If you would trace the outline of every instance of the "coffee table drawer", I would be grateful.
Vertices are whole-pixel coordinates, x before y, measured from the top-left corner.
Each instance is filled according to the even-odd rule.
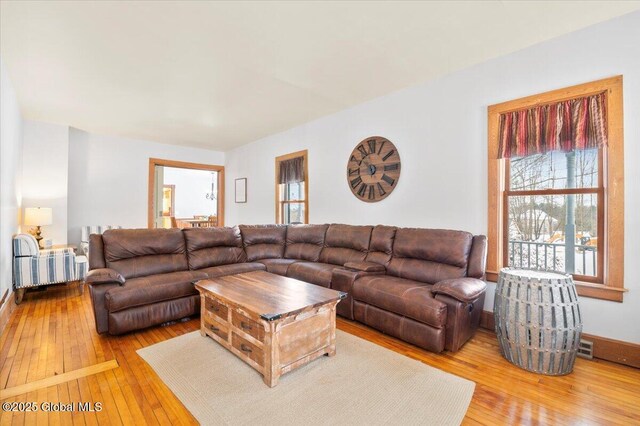
[[[218,317],[225,321],[229,320],[228,319],[228,307],[222,304],[216,300],[206,296],[205,301],[205,310]]]
[[[243,356],[252,360],[260,366],[264,366],[264,354],[262,349],[255,345],[251,343],[236,333],[232,331],[232,346],[241,352]]]
[[[205,314],[204,319],[204,326],[206,330],[216,335],[226,341],[228,338],[228,333],[229,331],[227,326],[222,324],[218,322],[213,318],[216,318]]]
[[[259,341],[263,342],[265,333],[264,326],[258,322],[245,316],[234,310],[232,313],[232,323],[234,327],[243,332],[253,337]]]

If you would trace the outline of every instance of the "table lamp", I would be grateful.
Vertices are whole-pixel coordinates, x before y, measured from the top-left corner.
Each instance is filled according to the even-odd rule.
[[[50,225],[52,224],[52,208],[33,207],[31,208],[25,208],[24,224],[30,226],[36,226],[36,230],[35,237],[37,241],[40,248],[42,248],[41,242],[42,238],[41,231],[41,226]]]

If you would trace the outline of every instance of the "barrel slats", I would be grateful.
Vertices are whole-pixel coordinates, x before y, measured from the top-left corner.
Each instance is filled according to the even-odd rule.
[[[568,374],[573,368],[582,329],[582,323],[577,293],[571,276],[541,271],[531,271],[506,268],[501,271],[497,285],[494,303],[495,329],[502,355],[511,362],[524,369],[535,372],[552,375]]]

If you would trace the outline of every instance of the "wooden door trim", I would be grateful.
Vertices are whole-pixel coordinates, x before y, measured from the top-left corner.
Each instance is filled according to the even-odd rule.
[[[148,193],[148,228],[152,229],[154,224],[153,205],[153,198],[155,186],[155,166],[161,166],[179,168],[213,171],[218,172],[218,193],[217,204],[218,226],[224,226],[225,200],[225,166],[180,161],[154,158],[149,158]]]

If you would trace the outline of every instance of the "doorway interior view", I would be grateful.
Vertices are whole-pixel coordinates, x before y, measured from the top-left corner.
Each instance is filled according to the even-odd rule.
[[[157,228],[178,228],[223,226],[223,218],[220,213],[223,209],[223,195],[219,190],[223,172],[222,168],[218,166],[200,165],[189,163],[187,168],[181,164],[170,165],[162,160],[151,160],[150,165],[150,175],[152,179],[150,190],[152,197],[150,204],[150,227]]]

